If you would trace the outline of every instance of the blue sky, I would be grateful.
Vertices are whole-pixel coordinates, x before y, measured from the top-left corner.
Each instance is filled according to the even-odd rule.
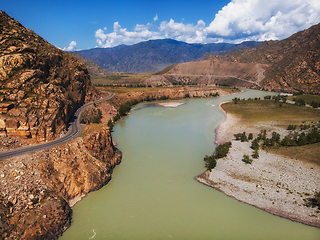
[[[0,8],[27,28],[31,29],[55,46],[65,50],[78,50],[99,47],[113,47],[123,43],[129,45],[152,39],[170,38],[191,43],[201,43],[224,42],[238,43],[250,40],[260,41],[269,40],[281,40],[296,32],[307,28],[320,22],[320,0],[251,0],[191,1],[187,0],[135,1],[120,0],[116,1],[90,0],[91,1],[33,0],[28,1],[22,0],[13,0],[9,1],[1,0]]]

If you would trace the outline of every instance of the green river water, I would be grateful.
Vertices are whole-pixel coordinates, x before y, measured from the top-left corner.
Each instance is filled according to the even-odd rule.
[[[81,239],[128,239],[132,240],[155,239],[241,239],[249,240],[268,239],[306,239],[311,240],[320,238],[320,229],[310,227],[275,216],[226,196],[218,191],[197,182],[194,177],[205,171],[203,160],[204,155],[209,155],[214,152],[215,128],[225,120],[224,114],[217,108],[220,102],[232,99],[234,95],[217,98],[182,100],[185,104],[176,108],[159,107],[151,104],[140,104],[132,110],[130,115],[120,120],[114,129],[113,139],[123,153],[122,163],[115,168],[111,182],[98,191],[91,193],[73,207],[73,218],[71,227],[64,233],[60,240]],[[267,93],[251,90],[235,96],[243,98],[262,96]]]

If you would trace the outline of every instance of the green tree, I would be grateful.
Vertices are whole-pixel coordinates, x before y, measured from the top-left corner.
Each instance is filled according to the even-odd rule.
[[[227,142],[221,145],[217,146],[215,153],[215,155],[214,155],[216,159],[222,158],[227,156],[227,155],[229,151],[230,146],[231,148],[231,142]]]
[[[246,132],[243,132],[241,138],[241,142],[247,142],[248,140],[247,135],[246,137]]]
[[[243,157],[243,161],[246,163],[250,164],[253,162],[252,158],[251,160],[247,154],[244,154]]]
[[[213,168],[215,168],[217,162],[216,161],[215,157],[213,155],[209,156],[207,154],[204,158],[205,164],[206,169],[210,171],[211,172]]]
[[[253,154],[252,157],[258,159],[259,157],[259,153],[258,149],[255,149]]]
[[[114,125],[113,124],[112,120],[110,118],[107,124],[110,129],[111,130],[112,130]]]
[[[255,150],[258,150],[259,148],[259,141],[256,137],[252,142],[251,148]]]
[[[253,138],[253,134],[251,133],[249,133],[248,138],[248,140],[252,140]]]

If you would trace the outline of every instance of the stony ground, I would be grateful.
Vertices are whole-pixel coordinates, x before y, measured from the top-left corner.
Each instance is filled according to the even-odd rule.
[[[312,204],[314,193],[320,191],[320,167],[311,163],[307,163],[291,158],[287,158],[269,153],[259,149],[259,158],[255,159],[251,157],[253,151],[250,147],[252,143],[233,140],[233,134],[242,132],[246,130],[257,134],[263,128],[269,129],[269,132],[275,130],[271,123],[266,123],[259,126],[251,126],[251,128],[237,125],[237,119],[235,116],[228,114],[226,122],[220,125],[217,131],[217,143],[220,144],[231,140],[232,144],[228,156],[217,161],[217,165],[211,172],[207,171],[195,178],[200,182],[210,186],[238,200],[249,204],[264,210],[270,213],[312,226],[320,227],[320,209]],[[251,165],[243,162],[243,154],[248,154],[253,161]],[[282,129],[277,129],[283,136],[287,130]]]

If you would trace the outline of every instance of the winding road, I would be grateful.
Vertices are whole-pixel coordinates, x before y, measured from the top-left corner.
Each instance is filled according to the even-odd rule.
[[[69,122],[68,127],[68,131],[65,135],[58,139],[48,142],[40,144],[29,146],[13,149],[8,151],[0,152],[0,159],[11,157],[17,155],[23,154],[29,152],[40,150],[40,149],[52,147],[59,144],[63,143],[72,139],[79,135],[81,131],[80,120],[81,113],[88,107],[96,103],[100,103],[101,102],[112,98],[115,94],[115,93],[110,92],[106,92],[110,94],[108,97],[86,104],[80,107],[75,113],[71,121]]]

